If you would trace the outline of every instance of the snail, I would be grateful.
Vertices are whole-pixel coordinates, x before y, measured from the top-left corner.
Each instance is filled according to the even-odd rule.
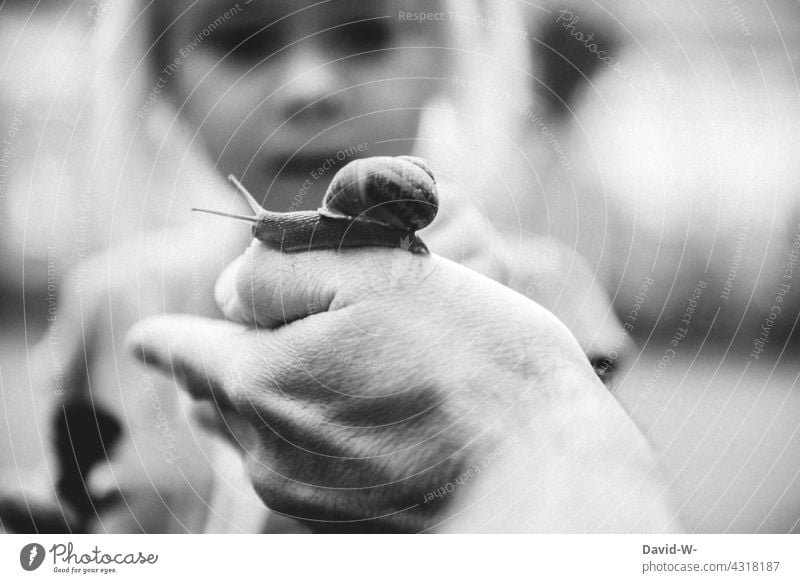
[[[438,198],[435,179],[431,170],[424,160],[410,156],[374,157],[351,161],[336,173],[327,190],[322,207],[316,211],[274,212],[265,210],[232,174],[228,178],[245,198],[255,214],[251,217],[204,209],[193,210],[253,222],[253,236],[269,246],[284,252],[296,252],[317,249],[338,249],[346,247],[377,246],[402,248],[417,254],[429,254],[427,247],[416,235],[416,231],[429,225],[437,214]]]

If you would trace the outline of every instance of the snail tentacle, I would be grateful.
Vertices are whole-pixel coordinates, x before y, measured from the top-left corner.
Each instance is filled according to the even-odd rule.
[[[221,216],[228,218],[233,218],[239,220],[251,222],[255,223],[259,221],[258,217],[254,217],[241,215],[230,213],[209,209],[198,208],[194,207],[190,210],[194,212],[199,212]]]
[[[229,174],[228,177],[229,182],[233,183],[236,189],[245,199],[253,211],[257,214],[265,210],[256,200],[252,195],[233,174]]]

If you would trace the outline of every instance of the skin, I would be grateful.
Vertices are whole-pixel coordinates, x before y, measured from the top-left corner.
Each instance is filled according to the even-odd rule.
[[[152,314],[185,312],[211,316],[217,315],[210,287],[228,260],[224,251],[243,247],[249,239],[247,231],[210,216],[209,220],[195,219],[190,229],[145,236],[99,256],[84,265],[85,273],[73,276],[89,283],[83,293],[76,293],[76,281],[65,282],[59,304],[59,327],[65,379],[69,378],[67,399],[84,399],[99,404],[124,421],[125,437],[112,454],[86,477],[90,487],[100,497],[110,497],[111,504],[99,510],[90,531],[133,532],[177,532],[202,530],[214,478],[221,478],[211,463],[216,441],[201,433],[186,408],[178,402],[172,382],[144,371],[124,352],[124,332],[143,318]],[[409,104],[372,126],[370,114],[337,127],[329,117],[299,116],[285,126],[288,141],[277,142],[282,132],[269,140],[282,148],[260,148],[265,139],[263,129],[280,125],[264,107],[263,118],[247,117],[256,110],[236,106],[270,89],[260,67],[252,72],[265,86],[243,83],[250,78],[223,58],[204,84],[190,82],[192,71],[212,57],[201,52],[214,49],[210,36],[169,81],[173,96],[205,140],[213,156],[248,160],[247,169],[271,167],[284,156],[283,146],[297,149],[295,135],[324,138],[318,124],[335,129],[359,127],[357,132],[325,141],[324,151],[355,143],[356,135],[382,136],[383,130],[395,137],[415,127],[417,113],[412,106],[423,103],[431,87],[416,80],[379,93],[371,91],[384,83],[361,84],[393,67],[413,78],[421,69],[436,71],[438,59],[400,58],[415,50],[394,51],[390,61],[346,67],[352,73],[362,73],[347,92],[358,97],[347,100],[338,115],[354,117],[383,100],[406,99]],[[508,284],[523,275],[520,292],[530,288],[526,273],[535,268],[539,284],[528,295],[540,297],[549,310],[563,306],[561,287],[552,286],[563,273],[563,266],[530,265],[521,270],[507,259],[512,255],[493,229],[473,229],[475,213],[467,210],[470,205],[460,204],[446,209],[444,220],[423,237],[438,251]],[[152,429],[154,418],[153,402],[142,385],[146,373],[169,416],[181,458],[177,463],[166,463],[159,451],[164,437]],[[21,497],[55,519],[74,524],[71,509],[60,504],[52,488],[56,462],[48,461],[42,487]],[[31,385],[43,388],[42,400],[52,399],[53,361],[45,344],[30,368],[36,373]],[[185,34],[169,38],[173,48],[186,46],[200,24],[181,19]],[[212,189],[219,197],[197,202],[210,208],[229,208],[220,203],[229,201],[229,190],[222,184]],[[470,230],[469,249],[452,247],[453,233],[465,225]],[[584,326],[597,338],[596,314],[608,309],[601,301],[602,310],[580,315],[594,324]],[[207,93],[228,85],[231,89],[222,102]],[[308,12],[304,15],[301,28],[321,26]],[[225,131],[230,139],[221,149],[213,144]],[[399,275],[400,265],[392,264],[384,269],[389,276]],[[540,240],[527,249],[548,249],[551,244]],[[420,32],[418,28],[404,33],[410,44]],[[313,76],[335,82],[327,91],[332,95],[339,77]],[[42,448],[49,452],[50,439],[45,427]],[[191,99],[180,102],[180,84]],[[294,60],[280,60],[284,67],[293,68]],[[435,44],[435,35],[417,44]],[[271,70],[278,76],[290,74],[280,68]],[[243,80],[230,84],[224,74]],[[395,142],[380,153],[394,153]],[[51,402],[41,419],[49,419]],[[376,145],[363,155],[379,153]],[[13,487],[2,491],[13,499]],[[285,201],[295,198],[291,187]],[[270,195],[285,191],[275,186]],[[406,154],[410,143],[401,141]],[[467,216],[447,222],[463,212]],[[264,124],[248,123],[260,119]],[[219,103],[219,109],[207,106]],[[327,184],[327,177],[317,183]]]
[[[259,286],[280,291],[281,295],[260,299],[249,320],[245,308],[222,307],[227,317],[286,330],[296,329],[284,323],[304,316],[304,310],[323,311],[336,304],[333,297],[304,296],[305,283],[297,278],[309,274],[335,285],[351,280],[356,287],[344,289],[355,302],[369,299],[366,310],[347,317],[348,311],[337,311],[334,329],[351,332],[344,337],[321,335],[314,318],[299,321],[308,331],[296,349],[313,362],[314,370],[337,372],[331,383],[382,391],[384,377],[364,378],[364,372],[343,366],[345,355],[362,362],[404,362],[393,382],[405,385],[408,371],[436,371],[449,368],[437,358],[446,360],[460,350],[449,339],[461,338],[469,349],[471,337],[485,338],[478,348],[496,350],[496,346],[528,338],[541,325],[555,335],[540,344],[546,349],[539,357],[558,370],[564,343],[572,366],[591,371],[587,359],[551,313],[502,286],[488,286],[475,269],[545,302],[550,310],[565,303],[558,298],[573,287],[564,288],[564,264],[539,260],[539,254],[553,254],[553,243],[546,240],[525,241],[527,264],[514,260],[513,250],[468,203],[452,205],[454,196],[445,195],[439,221],[422,234],[431,246],[471,266],[474,279],[438,256],[428,256],[433,263],[414,263],[419,256],[404,251],[360,248],[337,253],[326,251],[277,255],[287,261],[277,263],[274,255],[263,256],[260,241],[248,254],[258,269]],[[250,519],[255,515],[244,484],[236,484],[230,472],[218,473],[219,440],[205,435],[193,422],[189,410],[172,402],[176,379],[153,374],[169,360],[149,362],[145,371],[127,354],[123,332],[148,315],[185,312],[213,317],[216,308],[204,301],[213,295],[207,287],[222,269],[218,243],[245,229],[211,216],[192,224],[192,233],[174,233],[140,240],[136,244],[118,248],[86,267],[95,284],[89,297],[65,297],[59,318],[62,333],[75,334],[75,338],[64,338],[62,345],[71,347],[62,364],[67,385],[77,389],[88,362],[93,381],[92,401],[120,415],[128,435],[112,455],[89,475],[88,482],[98,496],[112,495],[113,504],[103,508],[90,530],[125,532],[197,531],[204,528],[213,479],[232,490],[233,500],[248,500]],[[146,374],[165,408],[170,407],[169,419],[181,459],[167,464],[157,452],[165,440],[159,431],[152,431],[154,419],[153,403],[141,386]],[[506,374],[509,363],[501,360],[488,368],[474,364],[492,361],[491,352],[466,355],[461,370],[478,372],[483,379],[467,393],[474,400],[485,386],[493,386]],[[218,337],[226,346],[199,346],[188,337],[177,343],[202,356],[220,348],[219,357],[202,361],[210,374],[240,366],[237,359],[221,364],[240,349],[226,334]],[[366,529],[421,530],[448,517],[425,512],[405,516],[402,521],[370,521],[357,525]],[[70,520],[70,511],[46,485],[38,494],[26,492],[26,498],[35,503],[40,518]],[[450,471],[469,466],[486,457],[504,438],[494,434]],[[49,390],[54,374],[48,346],[43,345],[36,369],[42,376],[35,384]],[[205,257],[199,265],[199,305],[186,283],[187,257]],[[362,322],[368,328],[402,331],[416,321],[408,341],[399,346],[397,337],[362,336]],[[408,351],[417,344],[414,337],[431,318],[433,334],[446,343]],[[580,342],[589,344],[602,336],[602,308],[582,315],[594,318],[584,326],[593,331]],[[451,436],[453,444],[479,430],[484,416],[477,414]],[[265,279],[262,270],[282,274],[296,274],[291,293]],[[461,387],[460,379],[440,378],[435,385],[424,387],[420,397],[424,403],[452,382]],[[503,333],[507,318],[521,310],[523,314],[533,306],[535,317],[529,322],[521,320]],[[342,502],[331,499],[333,519],[351,519],[352,509],[338,509]],[[203,340],[217,333],[208,321],[189,334]],[[458,323],[464,314],[471,314],[472,321],[464,329],[436,328],[450,321]],[[236,431],[235,448],[249,447],[251,431]],[[430,287],[425,265],[446,265]],[[432,474],[420,483],[435,490],[446,476]],[[293,505],[305,502],[277,503],[277,509],[303,517]],[[319,419],[301,417],[307,431],[315,432]],[[359,469],[361,477],[383,475],[366,464]],[[292,346],[292,337],[278,336],[272,346]],[[542,396],[563,384],[557,378],[543,388]],[[377,434],[375,441],[366,440],[360,447],[376,447],[384,440]],[[518,378],[509,391],[522,391],[526,380]],[[289,487],[263,498],[269,505]],[[592,393],[596,399],[613,409],[615,402]],[[328,520],[313,513],[312,528],[321,529],[318,520]],[[629,426],[618,410],[612,422]],[[301,459],[286,459],[290,467],[305,465]],[[397,410],[401,412],[416,406],[400,401]],[[438,444],[432,443],[426,455],[437,456]],[[342,350],[320,351],[320,347],[343,346]],[[241,355],[253,353],[253,347],[242,347]],[[348,503],[362,508],[366,501],[354,500]],[[368,422],[374,413],[366,409],[363,416]],[[330,414],[359,415],[333,409]],[[409,303],[396,304],[397,298],[408,297]],[[165,296],[163,289],[183,291]],[[642,436],[628,433],[635,444]],[[560,404],[570,410],[569,397]],[[295,371],[298,363],[283,362]],[[235,421],[226,416],[229,431]],[[440,420],[428,419],[433,426],[441,425]],[[558,418],[558,406],[549,412]],[[349,261],[342,270],[338,260]],[[307,432],[302,439],[315,439]],[[239,285],[251,285],[249,278]],[[544,461],[555,463],[552,455]],[[74,283],[64,287],[74,291]],[[344,529],[356,528],[348,522]],[[85,394],[81,390],[70,398]]]
[[[75,531],[104,532],[201,532],[208,513],[206,501],[211,498],[216,471],[213,461],[217,438],[198,427],[191,408],[180,402],[171,383],[148,370],[127,354],[124,333],[145,314],[194,313],[214,317],[218,315],[213,299],[213,282],[229,260],[219,242],[228,240],[236,248],[236,234],[214,217],[201,217],[186,229],[162,232],[158,237],[144,237],[91,258],[84,266],[88,284],[81,284],[81,274],[72,272],[64,283],[58,314],[58,344],[60,359],[55,362],[46,338],[31,356],[31,386],[35,389],[40,425],[36,430],[47,459],[17,482],[6,484],[0,495],[0,520],[27,533],[32,527],[8,522],[29,506],[40,529],[49,532]],[[61,413],[61,407],[81,402],[110,413],[120,422],[124,437],[83,478],[96,500],[88,517],[79,515],[55,489],[61,460],[55,459],[53,418]],[[63,394],[56,393],[55,379],[63,382]],[[243,232],[242,243],[250,238]]]
[[[409,27],[387,18],[377,29],[351,23],[317,35],[324,28],[396,13],[390,3],[344,3],[299,11],[297,15],[274,24],[275,19],[313,4],[292,1],[256,2],[202,42],[186,59],[180,54],[213,19],[208,15],[225,13],[234,3],[203,0],[182,16],[164,37],[166,61],[153,63],[156,72],[179,56],[183,62],[165,86],[182,119],[199,134],[216,166],[237,174],[263,194],[272,183],[268,206],[276,211],[318,207],[329,176],[320,177],[296,204],[297,190],[322,161],[368,141],[368,148],[352,155],[405,154],[412,148],[408,141],[374,144],[382,138],[413,138],[419,109],[436,89],[436,82],[418,78],[443,76],[443,62],[438,52],[402,47],[437,45],[441,27]],[[27,477],[3,485],[0,518],[31,509],[38,519],[68,530],[83,522],[54,490],[59,464],[53,457],[51,417],[64,403],[87,402],[101,406],[123,422],[123,440],[85,479],[97,496],[111,502],[98,510],[89,531],[134,532],[202,531],[215,472],[209,465],[216,440],[207,438],[175,396],[174,388],[161,378],[148,377],[168,418],[181,460],[168,464],[159,449],[165,442],[152,427],[155,412],[139,364],[120,347],[126,330],[144,316],[172,311],[216,315],[211,286],[227,260],[219,245],[240,251],[249,239],[248,231],[211,217],[193,219],[191,228],[146,235],[84,263],[83,274],[66,279],[59,300],[60,347],[67,389],[63,398],[53,398],[54,363],[44,343],[33,360],[31,384],[40,391],[41,447],[47,458]],[[204,199],[192,199],[199,206],[244,213],[246,206],[233,207],[228,187],[183,183],[190,192],[214,191]],[[284,49],[267,60],[259,40],[228,54],[240,40],[267,24]],[[158,5],[158,21],[169,23],[192,2],[163,2]],[[78,281],[91,282],[82,293],[76,292]],[[297,152],[292,168],[280,169]],[[311,34],[306,43],[291,42]]]
[[[215,294],[228,322],[183,316],[160,317],[143,322],[128,335],[133,350],[144,362],[174,377],[194,396],[238,413],[256,429],[253,441],[246,443],[248,468],[257,493],[268,506],[320,530],[386,531],[479,530],[493,517],[496,531],[669,531],[673,518],[647,442],[594,374],[574,337],[550,312],[512,290],[442,258],[379,248],[283,254],[256,242],[221,275]],[[513,520],[502,512],[485,512],[498,502],[492,492],[509,479],[524,491],[504,500],[527,512]],[[487,474],[442,499],[431,494],[477,467]]]
[[[435,221],[420,233],[434,253],[455,261],[532,299],[556,315],[570,330],[592,363],[604,362],[602,378],[610,387],[617,371],[625,368],[633,347],[611,307],[608,295],[587,263],[566,245],[553,238],[497,229],[473,197],[466,196],[451,182],[445,180],[438,183],[440,210]]]
[[[364,143],[364,151],[345,154],[347,159],[364,156],[408,154],[417,128],[420,109],[442,85],[446,70],[443,51],[432,48],[416,48],[442,44],[443,26],[406,24],[397,17],[398,4],[387,0],[354,3],[335,0],[325,3],[290,0],[250,3],[192,51],[170,79],[169,89],[175,102],[198,129],[213,160],[255,187],[258,200],[274,211],[313,209],[319,207],[327,180],[311,175],[328,158],[343,166],[336,154]],[[169,63],[205,27],[234,4],[223,0],[211,0],[183,13],[189,2],[178,2],[168,13],[181,15],[166,43],[165,60]],[[402,10],[434,9],[428,2],[405,3]],[[252,34],[254,38],[238,46]]]

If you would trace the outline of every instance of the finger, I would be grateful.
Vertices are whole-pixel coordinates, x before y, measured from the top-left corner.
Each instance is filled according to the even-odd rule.
[[[42,532],[51,533],[70,533],[77,529],[79,522],[79,516],[69,504],[58,499],[49,478],[49,473],[43,466],[29,471],[22,471],[18,481],[9,479],[5,480],[0,485],[0,530],[22,534],[30,534]]]
[[[331,264],[335,263],[341,268],[340,256],[331,251],[320,251],[288,254],[275,251],[255,240],[244,254],[220,277],[216,290],[218,305],[229,320],[247,325],[257,324],[267,328],[274,328],[314,313],[328,310],[336,294],[335,273],[331,273]]]
[[[71,533],[77,530],[78,521],[77,514],[66,505],[53,500],[40,500],[29,497],[25,499],[17,499],[6,496],[0,496],[0,527],[9,533],[28,534],[46,533],[50,534]]]
[[[215,292],[218,305],[228,319],[234,322],[271,328],[278,327],[309,315],[344,307],[368,293],[387,289],[386,283],[390,283],[396,292],[396,281],[408,286],[422,279],[433,267],[429,256],[410,253],[406,250],[371,247],[335,251],[325,250],[296,253],[280,253],[255,240],[244,254],[220,276]]]
[[[230,322],[183,315],[170,315],[147,318],[133,327],[128,334],[126,340],[132,353],[148,366],[152,366],[168,376],[172,376],[196,398],[215,400],[220,407],[232,407],[229,378],[238,353],[246,348],[248,330]]]
[[[243,304],[239,297],[237,289],[237,275],[241,269],[245,269],[245,256],[242,255],[238,257],[226,267],[216,281],[214,292],[215,300],[218,307],[225,317],[227,319],[233,322],[251,326],[255,322],[250,316],[253,310],[247,310],[243,309]]]
[[[209,402],[196,402],[191,409],[193,417],[199,425],[214,435],[222,438],[239,451],[245,451],[253,447],[256,442],[256,437],[253,432],[253,428],[243,417],[232,411],[220,411]]]
[[[455,207],[452,214],[443,214],[437,218],[425,234],[426,241],[432,250],[441,256],[456,262],[467,265],[476,257],[491,255],[494,243],[493,237],[494,231],[485,216],[474,206],[470,204],[464,204],[459,207]]]

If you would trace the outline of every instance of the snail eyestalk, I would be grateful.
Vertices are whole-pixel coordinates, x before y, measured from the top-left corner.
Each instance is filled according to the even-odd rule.
[[[227,178],[235,187],[238,192],[243,196],[255,214],[257,214],[265,209],[263,208],[252,195],[233,174],[229,174]]]
[[[264,212],[264,210],[258,203],[252,195],[234,175],[230,174],[227,179],[234,185],[236,189],[245,199],[256,215]],[[191,211],[206,213],[253,223],[258,223],[258,216],[247,216],[229,213],[208,209],[192,208]]]

